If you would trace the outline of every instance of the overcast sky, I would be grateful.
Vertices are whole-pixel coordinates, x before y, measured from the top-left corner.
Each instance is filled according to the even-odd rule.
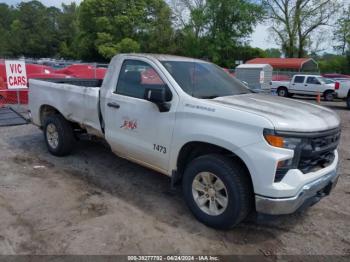
[[[60,7],[61,3],[68,3],[75,2],[79,3],[82,1],[80,0],[38,0],[47,6],[55,6]],[[22,2],[21,0],[0,0],[0,3],[6,3],[10,5],[15,5],[20,2]],[[31,1],[29,0],[23,0],[23,2],[26,2]]]

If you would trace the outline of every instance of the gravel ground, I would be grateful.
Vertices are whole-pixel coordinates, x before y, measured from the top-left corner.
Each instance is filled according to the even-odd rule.
[[[206,227],[193,218],[182,200],[180,189],[171,192],[169,178],[119,158],[112,154],[109,149],[100,142],[80,141],[71,156],[63,158],[53,157],[47,152],[41,131],[32,125],[0,128],[0,254],[211,254],[220,255],[231,254],[288,255],[297,254],[350,255],[350,249],[350,131],[350,111],[346,110],[343,102],[323,103],[334,109],[341,116],[343,129],[340,147],[340,179],[337,186],[331,195],[305,212],[287,216],[265,217],[253,222],[246,222],[229,231],[219,231]]]

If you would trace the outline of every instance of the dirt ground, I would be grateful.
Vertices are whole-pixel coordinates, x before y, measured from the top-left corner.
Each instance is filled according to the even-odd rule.
[[[332,194],[305,212],[287,216],[262,218],[255,222],[246,222],[229,231],[218,231],[207,227],[198,222],[189,212],[181,196],[181,190],[171,191],[169,178],[114,156],[101,142],[79,141],[71,157],[57,158],[47,152],[41,131],[32,125],[0,128],[0,254],[169,254],[262,254],[266,256],[289,254],[325,254],[350,255],[350,111],[346,110],[343,102],[326,103],[341,116],[343,129],[340,147],[340,180]]]

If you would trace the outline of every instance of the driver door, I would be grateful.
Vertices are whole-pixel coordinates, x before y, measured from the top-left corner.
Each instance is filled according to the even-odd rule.
[[[163,172],[167,172],[171,149],[170,151],[175,121],[175,116],[177,101],[176,93],[170,90],[169,84],[162,79],[166,79],[158,69],[154,65],[142,60],[126,59],[123,63],[115,90],[106,100],[106,112],[108,121],[106,121],[106,139],[110,144],[114,152],[121,156]],[[170,110],[167,112],[160,112],[158,107],[153,103],[145,99],[145,90],[150,87],[157,88],[166,88],[168,96],[167,100],[170,105]]]

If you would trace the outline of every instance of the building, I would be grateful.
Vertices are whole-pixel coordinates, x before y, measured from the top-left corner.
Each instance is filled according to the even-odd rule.
[[[275,72],[276,71],[284,71],[305,72],[319,72],[318,64],[314,59],[310,58],[256,58],[246,62],[246,64],[268,64],[272,66]]]
[[[243,64],[236,67],[235,73],[235,77],[241,81],[247,83],[248,87],[256,91],[270,91],[270,83],[272,80],[272,76],[273,68],[268,64]]]

